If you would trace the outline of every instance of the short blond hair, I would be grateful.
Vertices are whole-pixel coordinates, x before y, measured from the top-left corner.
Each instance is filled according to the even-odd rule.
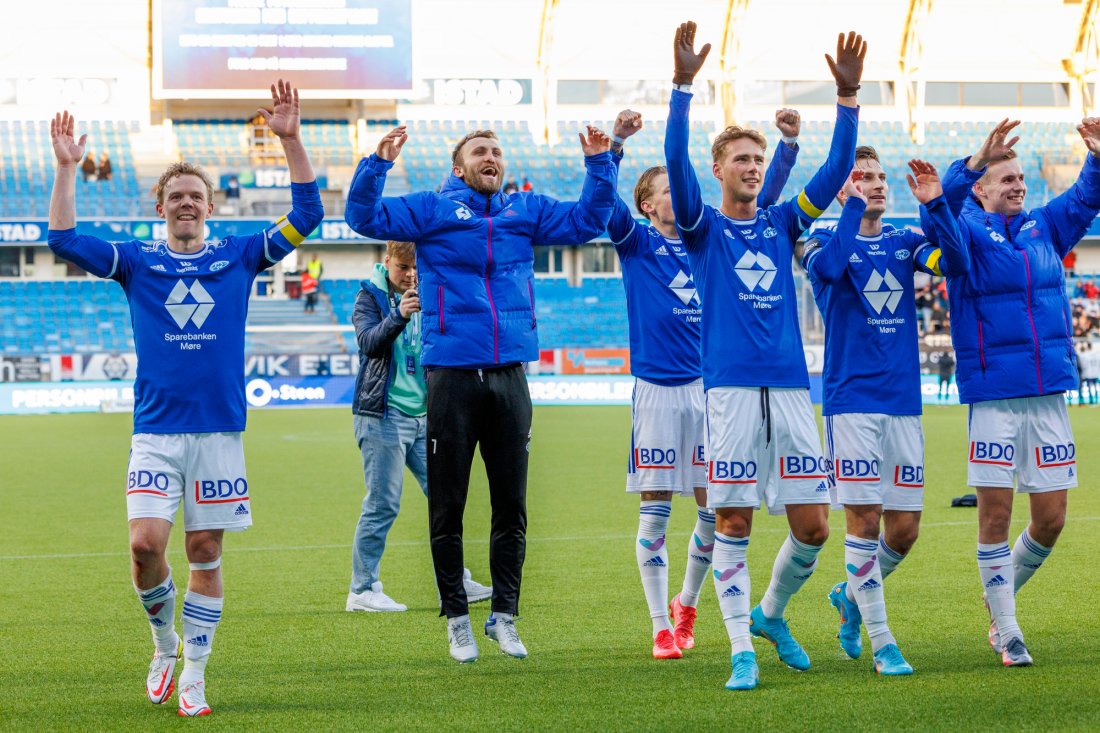
[[[406,262],[415,262],[416,258],[414,243],[410,242],[389,240],[386,244],[386,258],[395,257]]]
[[[648,169],[641,175],[634,190],[634,201],[637,211],[648,219],[650,215],[642,210],[642,202],[648,199],[653,194],[653,182],[658,176],[667,174],[667,168],[664,166],[656,166]]]
[[[873,147],[864,145],[862,146],[857,146],[855,153],[855,160],[857,163],[861,160],[868,159],[881,163],[877,150]]]
[[[186,175],[193,175],[199,177],[205,185],[208,203],[213,201],[213,183],[209,176],[202,167],[187,161],[179,161],[168,167],[160,177],[155,187],[157,204],[162,204],[166,185],[173,179]]]
[[[746,128],[736,125],[731,125],[724,129],[715,139],[712,145],[712,158],[714,162],[718,162],[724,153],[727,146],[736,140],[744,138],[750,139],[766,151],[767,147],[767,139],[759,132],[750,128]]]
[[[500,140],[493,130],[475,130],[467,134],[457,142],[452,153],[452,166],[458,166],[461,161],[461,152],[464,145],[471,140],[477,138],[486,138],[494,140]]]
[[[998,163],[1018,158],[1016,151],[1012,149],[1008,149],[1008,150],[989,161],[979,181],[980,182],[986,179],[989,171],[992,166]]]

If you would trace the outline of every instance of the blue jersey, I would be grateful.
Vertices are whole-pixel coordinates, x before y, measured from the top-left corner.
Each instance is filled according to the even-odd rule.
[[[129,303],[138,363],[135,391],[134,433],[185,433],[238,432],[245,428],[244,361],[245,322],[252,285],[257,274],[285,257],[320,223],[323,213],[317,184],[292,184],[293,211],[264,232],[205,243],[201,250],[187,255],[172,252],[164,241],[111,243],[94,237],[76,234],[75,229],[49,231],[50,249],[95,275],[115,280],[123,287]]]
[[[703,378],[706,389],[723,386],[809,388],[809,380],[799,325],[793,273],[793,246],[800,235],[823,211],[843,185],[854,161],[858,109],[839,106],[829,158],[795,199],[760,210],[749,220],[733,220],[703,203],[696,175],[688,157],[688,111],[691,95],[675,89],[672,93],[665,145],[673,207],[703,304],[702,339]]]
[[[913,279],[915,269],[940,276],[961,247],[958,228],[943,196],[932,201],[927,210],[936,227],[934,238],[943,245],[943,250],[919,233],[885,224],[878,236],[859,236],[860,221],[865,208],[864,202],[854,196],[846,205],[836,228],[815,230],[806,244],[803,258],[825,326],[825,360],[823,374],[823,414],[874,413],[893,415],[919,415],[922,411],[920,384],[917,319]]]

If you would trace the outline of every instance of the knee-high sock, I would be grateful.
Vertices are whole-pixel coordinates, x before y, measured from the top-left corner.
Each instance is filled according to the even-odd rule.
[[[1013,637],[1023,638],[1016,619],[1013,563],[1007,542],[991,544],[978,544],[977,554],[978,566],[986,598],[993,618],[996,623],[1002,644],[1006,644]]]
[[[713,566],[712,572],[720,609],[731,643],[732,654],[753,650],[749,629],[750,599],[750,581],[747,565],[747,550],[749,538],[738,538],[716,533],[714,537]]]
[[[761,610],[766,618],[781,618],[791,597],[800,589],[815,570],[817,558],[822,546],[809,545],[798,541],[789,534],[775,559],[771,581],[761,601]]]
[[[1026,528],[1016,540],[1012,550],[1012,558],[1014,569],[1014,591],[1016,592],[1030,579],[1051,553],[1053,548],[1043,546],[1033,539]]]
[[[211,651],[215,632],[221,617],[224,599],[206,596],[188,590],[184,598],[184,606],[182,615],[184,636],[184,668],[179,681],[181,691],[187,685],[204,679],[205,668]]]
[[[178,637],[174,628],[174,615],[176,592],[170,569],[167,578],[155,587],[144,590],[134,588],[144,608],[150,625],[155,646],[158,653],[164,655],[175,655],[177,651]]]
[[[893,549],[887,544],[883,535],[880,535],[878,542],[878,564],[881,570],[882,580],[890,575],[906,557]],[[854,589],[850,582],[846,587],[846,595],[850,601],[856,602],[856,598],[854,594]]]
[[[895,641],[888,627],[882,582],[882,572],[879,562],[879,543],[873,540],[867,540],[851,535],[845,535],[845,560],[848,582],[848,589],[852,589],[864,623],[871,641],[874,652],[878,652],[882,647]]]
[[[640,518],[635,550],[643,587],[652,622],[654,636],[661,631],[671,628],[668,616],[668,553],[666,543],[666,535],[671,507],[671,501],[641,501]]]
[[[684,581],[680,595],[681,605],[693,607],[697,606],[700,589],[708,571],[712,566],[715,530],[715,515],[704,508],[699,508],[696,525],[688,549],[688,557]]]

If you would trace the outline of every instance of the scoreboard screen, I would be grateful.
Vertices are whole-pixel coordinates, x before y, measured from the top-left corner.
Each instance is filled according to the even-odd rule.
[[[156,99],[267,98],[270,85],[278,78],[287,79],[302,90],[302,95],[314,98],[381,98],[407,95],[412,91],[411,0],[153,0],[153,92]]]

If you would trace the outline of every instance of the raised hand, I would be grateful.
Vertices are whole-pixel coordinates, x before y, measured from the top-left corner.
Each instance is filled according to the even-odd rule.
[[[1081,123],[1076,128],[1089,150],[1091,154],[1100,157],[1100,118],[1094,117],[1083,118]]]
[[[1019,141],[1020,137],[1016,136],[1008,139],[1008,134],[1020,124],[1019,120],[1010,120],[1006,118],[995,126],[976,153],[972,155],[968,165],[972,170],[979,170],[987,166],[990,162],[1003,158],[1010,153],[1014,145]]]
[[[940,178],[934,166],[929,162],[917,159],[912,159],[907,163],[913,174],[905,174],[910,189],[916,199],[922,204],[926,204],[943,194],[943,190]]]
[[[849,198],[856,198],[862,201],[866,204],[867,200],[859,184],[863,177],[863,172],[857,169],[852,171],[850,176],[846,180],[843,188],[837,195],[838,202],[843,206]]]
[[[578,133],[582,150],[585,156],[589,156],[608,151],[610,149],[611,139],[608,135],[594,126],[586,126],[587,132],[587,136],[583,133]]]
[[[388,161],[394,161],[400,153],[403,146],[408,141],[407,127],[405,124],[394,128],[385,135],[379,142],[375,153],[381,158]]]
[[[786,108],[776,110],[775,119],[775,124],[783,136],[789,138],[798,136],[800,132],[800,115],[797,110]]]
[[[66,111],[58,114],[50,122],[51,141],[55,157],[59,165],[74,165],[80,162],[84,156],[87,134],[81,135],[78,141],[74,141],[75,118]]]
[[[641,113],[627,109],[620,112],[615,121],[613,129],[613,136],[623,139],[625,139],[641,129],[643,125]]]
[[[835,60],[826,53],[826,59],[836,82],[838,97],[853,97],[859,89],[867,47],[861,36],[850,31],[846,39],[843,33],[838,35],[837,55]]]
[[[297,137],[300,129],[300,109],[298,91],[292,87],[290,83],[281,79],[271,86],[272,106],[270,110],[263,108],[257,109],[257,114],[263,117],[267,125],[276,136],[283,139]]]
[[[674,84],[691,84],[704,62],[711,49],[711,44],[706,43],[697,55],[694,50],[694,42],[697,26],[695,22],[689,21],[680,25],[675,32],[674,43]]]

